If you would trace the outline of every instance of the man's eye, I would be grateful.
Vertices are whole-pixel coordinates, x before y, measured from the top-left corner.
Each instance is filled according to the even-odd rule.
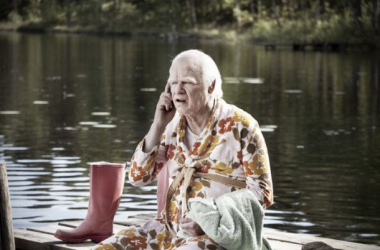
[[[174,85],[178,83],[177,82],[173,82],[170,84]]]

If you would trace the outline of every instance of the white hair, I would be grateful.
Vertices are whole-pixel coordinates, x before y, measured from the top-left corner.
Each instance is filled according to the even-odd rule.
[[[190,50],[184,51],[179,54],[173,59],[172,64],[179,58],[184,57],[192,57],[198,59],[200,63],[200,68],[198,73],[202,76],[203,82],[203,84],[208,84],[208,86],[212,86],[211,85],[215,79],[215,84],[214,88],[213,95],[216,99],[222,98],[223,94],[222,87],[222,81],[220,73],[218,68],[216,64],[212,58],[210,56],[199,50],[191,49],[193,50]]]

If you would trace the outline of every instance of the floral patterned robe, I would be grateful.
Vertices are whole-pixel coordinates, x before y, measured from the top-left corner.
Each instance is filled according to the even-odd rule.
[[[129,174],[129,179],[133,186],[144,186],[153,181],[162,168],[167,168],[172,181],[180,171],[183,166],[195,166],[195,172],[200,172],[218,175],[246,182],[246,188],[254,194],[265,209],[273,203],[273,196],[271,176],[268,153],[264,138],[256,120],[246,112],[220,99],[216,103],[208,122],[206,126],[195,143],[188,148],[185,142],[185,135],[187,126],[185,117],[177,114],[167,126],[160,143],[147,153],[143,152],[144,139],[138,146],[132,158],[132,164]],[[108,239],[94,249],[223,249],[206,235],[185,239],[171,237],[163,222],[163,217],[167,215],[175,231],[179,231],[179,220],[186,217],[185,202],[185,192],[188,191],[188,197],[216,198],[225,193],[232,192],[237,188],[217,182],[197,177],[193,177],[187,190],[183,188],[183,180],[179,185],[170,202],[170,211],[169,216],[162,212],[162,217],[149,221],[141,227],[129,227]]]

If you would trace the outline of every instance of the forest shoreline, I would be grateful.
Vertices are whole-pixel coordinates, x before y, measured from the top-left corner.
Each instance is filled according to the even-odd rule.
[[[172,40],[181,39],[204,39],[221,40],[231,42],[248,42],[258,44],[270,44],[276,46],[283,45],[304,46],[312,44],[324,47],[339,45],[370,45],[371,48],[380,47],[380,0],[362,0],[354,1],[320,0],[316,1],[306,0],[280,0],[264,1],[260,0],[206,1],[187,0],[181,2],[177,0],[163,1],[152,0],[148,1],[122,0],[87,1],[55,0],[41,1],[21,0],[5,0],[7,4],[0,6],[0,30],[27,32],[69,33],[107,35],[119,35],[135,37],[155,37]]]
[[[81,25],[68,27],[65,25],[58,25],[54,26],[50,25],[45,25],[41,23],[37,23],[27,22],[19,24],[15,24],[7,22],[0,22],[0,31],[5,31],[25,33],[61,33],[82,34],[105,35],[112,35],[132,37],[150,37],[168,39],[198,39],[221,40],[225,40],[236,41],[236,39],[229,38],[225,36],[226,31],[213,31],[206,35],[207,30],[183,30],[175,32],[158,28],[152,28],[148,29],[140,28],[125,28],[118,26],[113,26],[104,24],[96,25]],[[230,29],[229,33],[234,33],[237,31]]]
[[[37,23],[33,23],[13,24],[5,22],[0,22],[0,31],[16,32],[25,33],[58,33],[81,34],[104,35],[111,35],[131,37],[147,37],[167,39],[171,40],[176,39],[197,39],[220,40],[229,40],[234,41],[233,39],[229,39],[220,34],[206,34],[202,32],[194,31],[181,31],[173,33],[174,32],[166,30],[158,29],[134,29],[115,27],[109,27],[102,25],[98,25],[78,26],[68,27],[63,25],[51,26],[49,25],[45,26],[41,24]]]
[[[262,45],[287,45],[291,46],[295,44],[311,44],[315,43],[324,44],[337,44],[345,46],[353,45],[358,46],[362,45],[367,46],[365,50],[376,50],[380,48],[380,39],[376,37],[373,41],[363,40],[355,40],[349,39],[345,41],[338,41],[333,39],[326,39],[323,41],[311,41],[307,39],[302,40],[302,33],[299,40],[294,40],[294,34],[281,34],[281,38],[277,39],[272,34],[267,37],[256,37],[253,29],[246,29],[238,31],[237,29],[224,27],[219,29],[213,28],[192,29],[176,31],[174,32],[167,29],[157,28],[151,28],[147,29],[141,28],[132,28],[121,25],[110,25],[106,23],[95,25],[77,25],[69,27],[65,25],[57,25],[45,24],[41,22],[23,22],[18,24],[9,22],[0,22],[0,32],[40,33],[51,33],[95,35],[120,36],[138,38],[154,38],[165,39],[170,41],[177,40],[219,40],[229,42],[250,42]]]

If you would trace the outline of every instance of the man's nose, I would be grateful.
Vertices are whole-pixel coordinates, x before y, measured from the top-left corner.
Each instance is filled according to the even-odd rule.
[[[183,82],[178,82],[177,86],[176,87],[176,92],[181,94],[184,93],[185,93],[184,84]]]

